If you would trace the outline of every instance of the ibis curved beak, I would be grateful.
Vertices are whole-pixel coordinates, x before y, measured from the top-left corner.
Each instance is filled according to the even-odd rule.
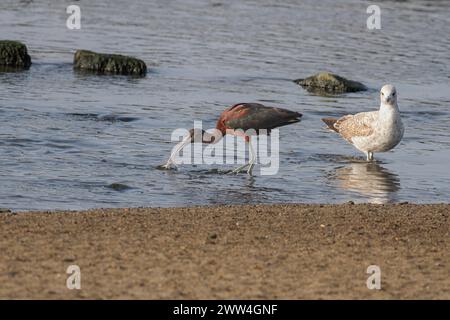
[[[166,169],[170,169],[172,166],[176,167],[176,164],[174,160],[176,155],[188,144],[191,143],[191,137],[188,135],[179,143],[172,149],[172,152],[166,164],[162,166],[162,167]]]

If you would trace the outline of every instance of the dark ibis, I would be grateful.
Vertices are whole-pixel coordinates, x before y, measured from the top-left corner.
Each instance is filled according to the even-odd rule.
[[[200,129],[190,129],[188,134],[174,149],[168,161],[163,167],[169,169],[173,163],[173,159],[187,144],[197,142],[208,144],[217,143],[224,135],[229,134],[237,136],[242,136],[249,145],[250,156],[249,162],[233,170],[232,173],[237,173],[248,167],[247,173],[251,175],[256,159],[256,155],[250,142],[251,135],[259,135],[263,129],[268,135],[272,129],[299,122],[303,114],[285,109],[265,106],[257,103],[240,103],[232,106],[223,111],[218,120],[216,126],[217,134],[212,134]]]

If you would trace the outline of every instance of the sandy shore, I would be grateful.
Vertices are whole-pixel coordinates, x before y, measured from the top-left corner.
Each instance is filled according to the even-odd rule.
[[[115,209],[69,212],[0,213],[0,298],[72,298],[205,299],[211,298],[272,299],[309,299],[348,298],[364,299],[417,298],[450,299],[450,205],[346,205],[273,205],[206,207],[160,209]],[[366,270],[369,265],[380,265],[382,290],[369,290],[366,286]],[[81,290],[66,289],[66,270],[69,265],[78,265],[81,269]]]

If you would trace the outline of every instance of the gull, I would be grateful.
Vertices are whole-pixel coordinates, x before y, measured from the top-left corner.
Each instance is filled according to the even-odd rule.
[[[387,84],[382,87],[380,94],[381,105],[378,111],[367,112],[363,112],[352,115],[347,115],[338,119],[332,118],[326,118],[322,119],[330,129],[338,133],[359,150],[365,153],[367,157],[367,161],[372,161],[374,152],[385,152],[390,150],[396,146],[401,140],[404,133],[404,129],[397,103],[397,93],[396,89],[393,85]]]

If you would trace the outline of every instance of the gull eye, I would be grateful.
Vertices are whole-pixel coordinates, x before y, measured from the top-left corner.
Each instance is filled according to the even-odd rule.
[[[382,95],[384,96],[384,93],[382,91],[381,94]]]
[[[396,94],[396,92],[394,92],[393,95],[394,97]]]

